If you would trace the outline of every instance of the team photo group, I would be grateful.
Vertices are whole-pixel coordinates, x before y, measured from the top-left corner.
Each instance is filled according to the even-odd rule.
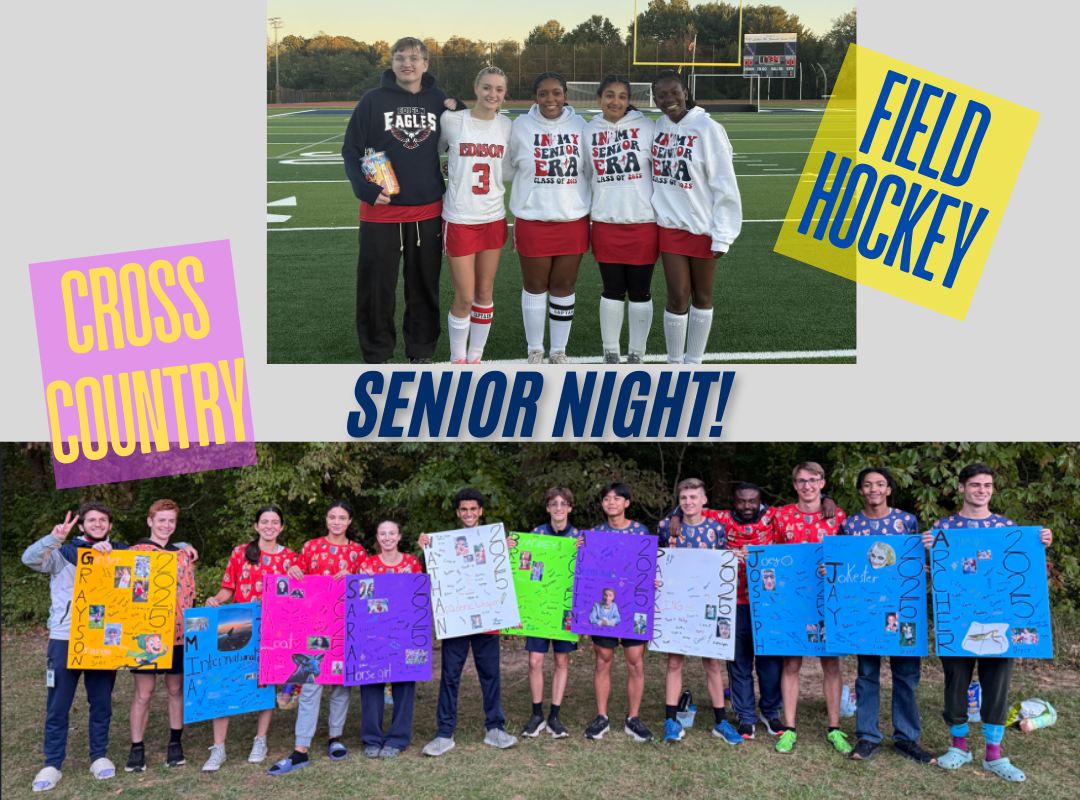
[[[486,746],[503,750],[540,735],[598,741],[616,729],[635,741],[681,742],[692,724],[682,682],[686,658],[701,657],[712,714],[704,727],[723,744],[744,745],[764,734],[777,754],[798,754],[797,743],[819,735],[838,756],[867,762],[879,754],[883,737],[879,720],[882,654],[890,658],[892,750],[920,764],[956,771],[979,757],[984,771],[1007,781],[1024,781],[1026,775],[1002,753],[1015,655],[1050,657],[1036,646],[1049,643],[1045,550],[1053,540],[1049,528],[1018,523],[991,511],[995,474],[985,463],[971,463],[955,476],[957,510],[922,531],[915,516],[892,505],[898,486],[887,467],[864,468],[855,483],[864,507],[848,514],[827,495],[825,469],[804,461],[790,473],[795,503],[767,505],[755,483],[737,484],[732,510],[710,508],[704,481],[686,478],[676,488],[678,504],[654,530],[627,515],[634,501],[631,487],[614,480],[599,491],[603,520],[576,520],[574,494],[562,485],[547,490],[532,533],[510,533],[497,521],[485,520],[485,494],[472,487],[453,494],[454,528],[417,535],[423,560],[401,549],[403,524],[388,518],[377,525],[375,554],[360,544],[353,505],[340,499],[327,508],[323,527],[296,552],[278,542],[288,522],[272,503],[256,511],[251,539],[235,544],[218,591],[195,608],[197,551],[178,534],[181,508],[169,499],[156,500],[147,511],[148,536],[131,545],[111,539],[114,511],[101,502],[87,502],[26,549],[22,563],[51,579],[43,767],[33,781],[34,792],[54,789],[60,783],[80,677],[89,703],[90,771],[96,779],[112,779],[118,770],[108,753],[117,666],[134,675],[126,772],[143,772],[149,763],[185,766],[184,723],[212,718],[206,773],[224,768],[230,716],[253,711],[258,727],[247,760],[274,777],[315,765],[312,746],[334,762],[347,758],[357,729],[363,757],[397,759],[411,746],[417,681],[433,679],[434,653],[441,655],[435,735],[419,752],[437,758],[454,750],[462,675],[471,649],[482,698]],[[921,714],[915,695],[926,650],[928,577],[933,580],[933,623],[945,682],[941,702],[921,711],[947,724],[952,744],[942,753],[921,747]],[[500,635],[524,635],[532,709],[527,721],[509,722],[503,711]],[[591,636],[595,719],[564,722],[560,712],[579,633]],[[819,656],[827,719],[797,718],[804,656]],[[857,655],[855,739],[841,729],[842,655]],[[266,744],[276,707],[296,709],[294,750],[278,759]],[[169,742],[144,742],[157,677],[163,676],[168,699]],[[981,748],[969,743],[969,688],[977,670],[981,693]],[[664,728],[654,733],[640,717],[645,691],[664,694]],[[626,662],[626,705],[610,708],[613,664],[620,649]],[[663,687],[646,685],[646,648],[667,660]],[[836,596],[870,585],[869,599],[849,594],[855,611],[846,618],[832,609]],[[968,613],[955,598],[981,592],[984,607]],[[324,689],[328,690],[328,729],[316,745]],[[880,617],[868,639],[845,639],[864,635],[864,617]],[[208,659],[197,637],[217,634]],[[858,545],[846,569],[839,545]],[[353,685],[360,688],[360,709],[349,712]],[[550,685],[545,680],[546,652],[554,659]],[[809,596],[809,610],[790,612]]]
[[[439,274],[446,254],[455,296],[446,320],[452,364],[479,364],[496,316],[492,292],[508,230],[504,182],[511,182],[512,244],[519,257],[521,276],[522,352],[529,364],[566,364],[575,311],[599,316],[605,364],[622,364],[621,336],[628,319],[627,364],[642,364],[654,314],[651,287],[655,263],[661,258],[667,290],[663,321],[668,363],[701,363],[713,322],[713,290],[717,264],[741,232],[742,208],[730,142],[724,128],[693,102],[683,75],[670,69],[659,72],[652,83],[653,101],[662,113],[655,122],[633,106],[628,78],[609,74],[595,88],[600,112],[588,120],[567,103],[567,80],[556,72],[543,72],[532,82],[532,107],[513,118],[499,112],[507,91],[506,75],[496,66],[484,67],[475,78],[473,106],[446,96],[430,72],[428,46],[411,36],[391,45],[392,69],[384,71],[381,86],[364,94],[349,121],[342,150],[345,169],[360,204],[356,304],[357,337],[366,363],[388,363],[396,346],[395,299],[403,260],[405,356],[414,364],[430,363],[443,327],[439,302]],[[581,259],[591,247],[604,285],[599,309],[576,309],[575,291]],[[447,153],[445,182],[440,154]]]

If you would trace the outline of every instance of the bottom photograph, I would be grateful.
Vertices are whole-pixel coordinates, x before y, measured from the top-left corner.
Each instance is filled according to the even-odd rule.
[[[1080,443],[944,443],[478,444],[260,443],[254,466],[56,490],[49,444],[0,443],[2,510],[3,792],[52,791],[56,797],[134,791],[194,799],[271,792],[283,797],[338,796],[361,784],[365,795],[387,797],[712,797],[725,789],[755,797],[953,797],[962,792],[995,797],[1026,780],[1044,797],[1075,797],[1072,720],[1080,717]]]

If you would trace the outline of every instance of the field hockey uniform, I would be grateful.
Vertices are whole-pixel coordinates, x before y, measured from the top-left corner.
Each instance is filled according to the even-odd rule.
[[[512,171],[507,157],[511,127],[511,120],[498,112],[492,120],[475,119],[469,110],[443,112],[438,151],[448,151],[448,184],[443,206],[443,234],[444,252],[451,257],[461,257],[492,249],[501,249],[508,237],[504,201],[505,188],[504,181],[510,179]],[[481,306],[473,303],[469,318],[459,319],[449,312],[448,319],[452,362],[480,362],[493,317],[493,306]]]
[[[513,234],[515,248],[522,257],[535,258],[583,254],[589,249],[589,223],[590,189],[584,172],[583,132],[585,121],[569,106],[565,105],[559,118],[551,121],[542,115],[538,105],[534,104],[527,114],[518,115],[512,126],[510,154],[514,177],[509,206],[515,218]],[[522,289],[522,310],[529,352],[543,351],[545,312],[551,321],[551,352],[565,351],[574,312],[575,295],[548,298],[547,293],[532,294]]]
[[[742,219],[741,201],[733,166],[733,152],[726,131],[699,107],[693,107],[677,125],[665,116],[657,120],[653,140],[653,205],[659,227],[660,252],[710,260],[713,251],[725,253],[741,231]],[[665,335],[670,363],[701,363],[712,322],[713,311],[691,307],[688,314],[665,313]]]
[[[232,602],[239,603],[262,600],[263,578],[268,575],[285,575],[290,567],[296,562],[297,555],[288,548],[279,545],[278,552],[271,554],[260,550],[258,563],[252,564],[245,558],[245,551],[248,545],[238,545],[232,552],[222,580],[222,587],[234,592]]]
[[[597,114],[585,127],[586,169],[592,192],[590,213],[592,249],[603,279],[603,290],[600,307],[601,330],[605,353],[615,356],[604,363],[617,363],[625,297],[629,293],[630,315],[630,354],[638,364],[643,356],[652,318],[651,284],[653,269],[659,255],[658,229],[652,204],[652,142],[655,123],[636,110],[628,110],[621,120],[613,124]]]

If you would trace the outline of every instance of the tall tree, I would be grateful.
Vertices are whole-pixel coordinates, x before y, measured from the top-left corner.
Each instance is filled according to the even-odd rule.
[[[549,44],[560,44],[566,32],[562,25],[556,20],[552,19],[540,25],[537,25],[526,37],[524,43],[525,47]]]
[[[582,45],[587,44],[622,44],[622,39],[618,30],[608,18],[601,15],[592,15],[590,18],[581,23],[562,38],[562,44]]]

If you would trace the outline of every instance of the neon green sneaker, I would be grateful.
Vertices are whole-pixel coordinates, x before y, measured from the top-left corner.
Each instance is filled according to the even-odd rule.
[[[777,752],[785,754],[790,754],[794,747],[796,740],[796,732],[789,730],[784,730],[780,737],[775,748]]]
[[[828,734],[827,739],[840,754],[847,755],[851,753],[853,749],[852,745],[848,743],[846,734],[839,730],[835,730]]]

